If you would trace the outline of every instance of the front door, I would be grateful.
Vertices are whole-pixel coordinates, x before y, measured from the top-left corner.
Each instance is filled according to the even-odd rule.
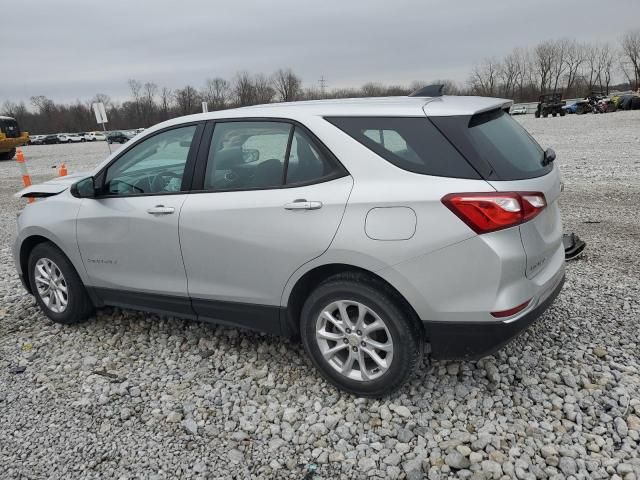
[[[164,310],[185,314],[191,313],[187,289],[187,284],[178,235],[178,222],[181,209],[186,199],[187,181],[183,182],[187,165],[195,155],[194,137],[199,126],[189,125],[166,130],[145,139],[128,149],[109,166],[104,173],[98,175],[99,193],[96,198],[83,199],[77,220],[77,239],[81,255],[89,277],[90,284],[107,303],[119,305]]]

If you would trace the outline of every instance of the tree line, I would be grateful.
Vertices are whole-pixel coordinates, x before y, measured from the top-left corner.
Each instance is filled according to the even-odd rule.
[[[494,57],[486,58],[474,66],[468,81],[469,91],[474,94],[486,96],[497,96],[514,99],[516,102],[535,101],[541,93],[561,92],[565,98],[583,97],[594,91],[608,95],[612,87],[612,83],[616,77],[624,79],[615,87],[637,90],[640,86],[640,30],[631,30],[621,36],[618,46],[607,43],[583,43],[566,38],[544,41],[530,49],[516,48],[500,60]]]
[[[406,95],[429,83],[444,83],[446,94],[493,96],[510,98],[517,102],[536,101],[541,93],[561,91],[566,98],[582,97],[595,90],[609,94],[614,78],[622,78],[623,82],[614,86],[620,89],[640,89],[640,29],[627,32],[620,39],[619,44],[600,43],[588,44],[565,38],[545,41],[529,49],[516,48],[502,59],[492,57],[484,59],[473,67],[465,85],[451,80],[415,81],[408,85],[386,85],[370,82],[358,88],[326,89],[314,86],[305,87],[301,78],[291,69],[279,69],[270,75],[239,72],[230,80],[219,77],[209,78],[200,86],[187,85],[176,89],[158,86],[155,82],[141,82],[135,79],[128,80],[130,96],[127,100],[120,102],[112,100],[107,94],[99,93],[89,100],[67,104],[57,103],[43,95],[30,97],[30,103],[5,101],[0,109],[0,114],[16,117],[22,128],[32,133],[78,132],[97,129],[91,106],[93,102],[104,102],[107,112],[109,129],[124,129],[146,127],[171,118],[201,112],[201,102],[207,102],[209,111],[274,102],[285,102],[329,98],[396,96]]]

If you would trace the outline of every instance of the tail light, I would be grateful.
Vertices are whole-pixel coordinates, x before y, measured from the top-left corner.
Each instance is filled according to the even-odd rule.
[[[537,192],[489,192],[487,193],[456,193],[447,195],[442,198],[442,203],[479,235],[515,226],[533,219],[546,207],[546,201],[543,193]]]
[[[503,318],[508,317],[514,315],[523,310],[530,304],[531,298],[525,302],[517,306],[507,310],[491,312],[491,315],[497,318]]]

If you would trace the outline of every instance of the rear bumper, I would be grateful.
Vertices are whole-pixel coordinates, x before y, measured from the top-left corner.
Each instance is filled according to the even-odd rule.
[[[487,323],[488,322],[440,322],[434,321],[424,322],[428,338],[431,345],[431,357],[439,359],[477,359],[494,353],[515,338],[537,320],[554,301],[562,289],[565,277],[563,273],[548,296],[540,301],[537,306],[516,320]]]

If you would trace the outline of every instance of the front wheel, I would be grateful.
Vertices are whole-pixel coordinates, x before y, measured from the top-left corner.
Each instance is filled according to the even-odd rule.
[[[16,149],[14,148],[7,152],[1,152],[0,155],[0,160],[10,160],[15,157]]]
[[[28,262],[28,276],[32,292],[41,310],[54,322],[64,324],[72,324],[79,323],[87,319],[93,313],[94,307],[79,276],[71,263],[61,250],[51,243],[45,242],[35,246],[30,254]]]
[[[301,335],[304,347],[316,367],[327,380],[338,388],[359,396],[380,397],[399,389],[411,376],[422,355],[422,333],[411,312],[407,311],[389,288],[380,282],[359,274],[342,274],[330,278],[321,284],[307,299],[301,312]]]

